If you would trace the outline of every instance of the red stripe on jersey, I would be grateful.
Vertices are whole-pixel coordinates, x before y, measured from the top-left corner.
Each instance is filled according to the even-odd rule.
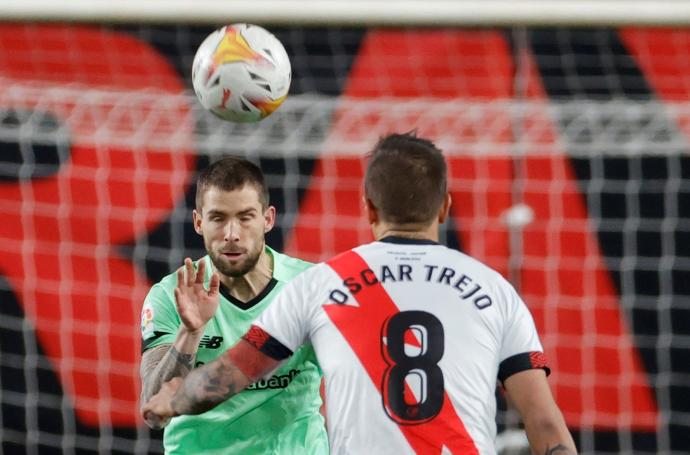
[[[359,306],[336,304],[325,305],[324,310],[348,343],[361,362],[377,389],[381,392],[382,380],[389,366],[381,353],[382,340],[381,335],[382,328],[387,320],[400,311],[379,282],[372,284],[364,284],[355,296]],[[399,428],[415,452],[428,454],[441,452],[444,446],[453,453],[478,454],[478,450],[460,418],[453,407],[448,394],[444,391],[442,410],[433,418],[420,424],[408,425],[397,423]],[[348,251],[326,262],[341,278],[358,277],[361,271],[369,268],[366,262],[354,251]],[[406,383],[405,390],[406,399],[414,395]]]
[[[242,338],[249,343],[255,347],[256,349],[261,350],[265,343],[269,340],[270,336],[268,333],[259,327],[252,325],[245,335]]]

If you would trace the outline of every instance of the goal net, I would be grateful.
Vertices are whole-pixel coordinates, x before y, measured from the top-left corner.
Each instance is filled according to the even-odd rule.
[[[196,172],[225,154],[246,156],[263,168],[279,218],[267,241],[276,249],[310,260],[321,260],[372,238],[360,207],[365,154],[383,133],[414,130],[435,140],[448,156],[453,203],[450,220],[442,227],[442,241],[484,261],[514,282],[532,311],[553,371],[549,382],[582,453],[687,453],[690,449],[690,175],[690,29],[536,27],[441,28],[269,27],[287,47],[293,67],[292,93],[277,112],[257,125],[224,123],[200,108],[190,89],[189,76],[194,50],[214,26],[174,24],[63,25],[26,22],[0,23],[0,217],[0,438],[3,452],[161,452],[160,433],[148,431],[137,417],[140,304],[150,285],[179,266],[185,256],[203,256],[203,244],[191,226]],[[499,392],[499,449],[517,454],[523,446],[518,421]]]

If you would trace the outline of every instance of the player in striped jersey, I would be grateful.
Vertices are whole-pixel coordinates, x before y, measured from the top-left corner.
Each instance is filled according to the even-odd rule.
[[[533,452],[541,454],[574,454],[576,449],[547,383],[548,368],[532,317],[523,301],[503,277],[478,261],[438,243],[438,227],[448,216],[451,201],[447,190],[446,163],[440,151],[430,141],[408,134],[384,137],[371,154],[365,179],[366,210],[376,241],[348,251],[305,272],[292,281],[237,345],[216,361],[189,375],[184,382],[169,383],[142,411],[161,416],[196,413],[215,406],[285,360],[306,341],[311,341],[325,374],[329,437],[332,453],[414,454],[418,453],[494,454],[496,404],[494,394],[497,378],[522,417]]]

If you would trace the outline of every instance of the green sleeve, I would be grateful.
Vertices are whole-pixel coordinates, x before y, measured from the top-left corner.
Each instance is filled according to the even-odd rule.
[[[176,338],[179,326],[181,322],[175,306],[174,297],[171,291],[160,283],[152,287],[144,301],[141,318],[142,353],[150,348],[163,344],[172,344]]]

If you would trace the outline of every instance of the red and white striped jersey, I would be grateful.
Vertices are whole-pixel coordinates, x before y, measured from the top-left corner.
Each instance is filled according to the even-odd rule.
[[[542,368],[548,371],[533,320],[526,306],[510,284],[496,272],[467,255],[430,241],[389,237],[353,249],[306,271],[290,282],[272,304],[257,320],[245,339],[275,358],[286,357],[307,340],[311,340],[325,377],[328,431],[332,454],[353,453],[400,454],[417,453],[494,454],[496,382],[525,369]]]

